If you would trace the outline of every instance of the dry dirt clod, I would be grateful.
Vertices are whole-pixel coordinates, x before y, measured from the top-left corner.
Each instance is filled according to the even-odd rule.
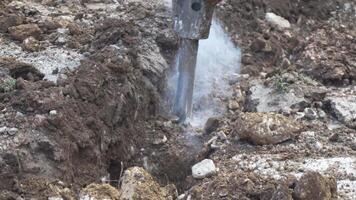
[[[317,172],[306,172],[300,179],[297,183],[293,193],[293,198],[297,200],[309,200],[313,199],[318,200],[331,200],[336,194],[336,182],[335,180],[324,177]]]
[[[32,37],[36,39],[41,39],[41,36],[42,32],[38,25],[36,24],[22,24],[24,25],[14,26],[9,28],[9,32],[12,37],[17,40],[22,41],[29,37]]]
[[[0,28],[0,32],[7,32],[9,27],[17,26],[22,24],[24,20],[24,17],[14,14],[7,14],[9,15],[0,16],[0,24],[1,24]]]

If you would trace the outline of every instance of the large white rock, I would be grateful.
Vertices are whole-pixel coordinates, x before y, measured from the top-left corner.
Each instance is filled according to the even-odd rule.
[[[192,173],[193,177],[197,179],[201,179],[212,175],[216,173],[216,168],[214,162],[210,159],[206,159],[196,164],[192,167]]]
[[[356,96],[350,95],[351,96],[339,97],[330,97],[327,99],[331,102],[330,103],[331,110],[338,120],[347,125],[352,125],[356,120]]]
[[[291,26],[290,22],[284,18],[273,13],[269,12],[267,12],[265,17],[267,22],[271,23],[273,25],[277,26],[277,27],[282,29],[286,28],[290,28]]]

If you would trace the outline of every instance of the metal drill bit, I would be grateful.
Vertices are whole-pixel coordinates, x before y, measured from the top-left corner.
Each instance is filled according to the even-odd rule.
[[[179,76],[175,102],[173,110],[174,114],[179,117],[179,121],[184,122],[187,117],[191,117],[192,109],[193,94],[195,73],[198,49],[199,39],[204,39],[208,38],[214,10],[217,3],[222,0],[172,0],[173,18],[174,23],[173,27],[175,31],[181,39],[179,54],[177,58]]]
[[[174,114],[178,116],[181,121],[185,121],[186,118],[191,116],[192,110],[193,96],[195,73],[196,65],[198,49],[199,40],[185,39],[181,39],[179,54],[177,58],[178,70],[179,75],[178,79],[176,95],[174,107]]]

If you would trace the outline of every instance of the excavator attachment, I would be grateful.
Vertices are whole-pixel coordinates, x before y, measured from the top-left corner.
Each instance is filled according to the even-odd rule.
[[[192,111],[194,86],[195,72],[197,57],[199,42],[200,39],[207,39],[209,36],[210,26],[211,26],[214,9],[216,5],[220,0],[173,0],[172,4],[173,6],[173,15],[174,29],[180,38],[180,49],[177,57],[178,71],[179,74],[178,79],[177,88],[173,112],[179,117],[179,121],[184,122],[186,118],[191,117]]]

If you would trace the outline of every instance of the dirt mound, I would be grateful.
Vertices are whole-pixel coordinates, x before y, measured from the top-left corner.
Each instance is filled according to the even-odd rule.
[[[159,109],[160,95],[164,85],[165,71],[169,69],[166,59],[160,52],[166,48],[160,48],[157,37],[157,32],[168,27],[164,11],[160,4],[127,3],[121,9],[125,14],[121,17],[127,20],[109,18],[99,19],[93,35],[94,39],[87,49],[94,53],[90,57],[82,62],[78,69],[67,74],[68,78],[60,81],[58,85],[45,81],[32,82],[27,77],[29,73],[36,74],[24,63],[15,66],[25,66],[11,74],[16,80],[17,89],[11,92],[1,93],[1,107],[9,108],[4,112],[8,113],[3,125],[16,126],[17,133],[15,137],[6,137],[7,146],[1,150],[1,174],[4,178],[0,185],[2,191],[16,192],[20,189],[18,184],[8,184],[30,182],[29,178],[33,176],[51,180],[59,179],[67,184],[74,184],[73,188],[78,190],[89,183],[99,180],[109,173],[112,180],[117,180],[124,169],[135,163],[140,166],[154,164],[154,168],[147,167],[162,177],[168,175],[171,180],[179,176],[174,174],[189,170],[189,162],[182,161],[184,167],[175,164],[178,160],[195,159],[186,154],[183,148],[179,148],[180,154],[170,150],[169,144],[176,144],[177,135],[167,135],[169,141],[164,149],[159,148],[161,144],[151,137],[162,131],[150,132],[150,128],[156,120],[148,121],[157,115]],[[20,193],[26,198],[35,197],[39,193],[32,193],[33,188],[22,188]],[[161,35],[160,40],[170,41],[174,44],[176,38],[168,38],[173,34]],[[137,19],[137,12],[143,13],[144,17]],[[70,32],[81,34],[72,27]],[[181,177],[186,177],[186,172],[182,173]],[[179,166],[173,171],[170,167]],[[129,18],[136,19],[133,23]]]
[[[244,48],[244,53],[242,57],[242,73],[247,73],[253,75],[258,75],[262,71],[268,74],[282,73],[280,71],[301,71],[318,79],[325,83],[336,85],[344,84],[348,85],[354,78],[355,62],[352,55],[355,35],[355,29],[352,22],[355,18],[354,4],[346,1],[259,1],[227,1],[225,4],[221,4],[218,14],[228,28],[231,35],[236,43]],[[266,22],[265,17],[265,12],[272,12],[283,17],[301,28],[281,30],[277,29]],[[330,26],[334,28],[325,28]],[[329,38],[325,40],[320,38]]]

